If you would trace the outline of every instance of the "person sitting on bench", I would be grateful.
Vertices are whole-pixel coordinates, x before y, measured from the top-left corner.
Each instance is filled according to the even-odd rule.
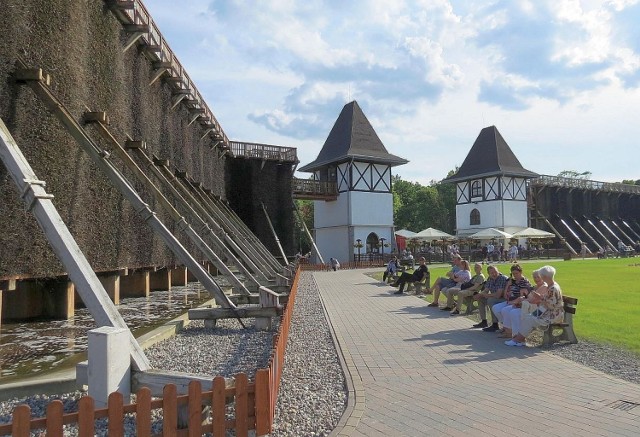
[[[434,298],[432,303],[427,306],[429,307],[438,307],[439,303],[439,298],[441,290],[446,293],[449,287],[450,288],[456,287],[471,280],[471,276],[469,264],[467,260],[461,260],[459,265],[461,269],[451,275],[451,282],[447,281],[442,281],[439,285],[435,286],[433,290],[433,294]],[[444,307],[448,309],[446,310],[451,310],[451,308]],[[454,284],[448,287],[446,287],[450,284]]]
[[[440,290],[447,288],[455,287],[457,284],[457,282],[453,280],[455,273],[461,270],[461,263],[462,259],[460,255],[456,254],[452,258],[453,265],[450,271],[446,272],[446,277],[440,277],[434,282],[433,286],[428,289],[426,293],[431,295],[436,288],[436,287]]]
[[[423,257],[419,257],[419,265],[413,273],[403,272],[401,275],[393,285],[394,287],[399,285],[399,290],[393,294],[402,294],[405,286],[407,282],[419,282],[423,280],[428,271],[426,264],[426,259]]]
[[[387,268],[383,274],[383,282],[387,282],[387,277],[395,278],[397,274],[398,268],[397,264],[397,260],[395,256],[392,256],[387,266]]]
[[[540,276],[547,285],[546,290],[543,286],[539,291],[533,291],[534,297],[531,301],[539,306],[536,311],[523,316],[520,322],[520,326],[512,326],[513,330],[515,334],[511,340],[504,341],[507,346],[524,346],[526,338],[535,328],[545,328],[552,323],[561,323],[564,319],[564,304],[560,285],[554,281],[556,270],[553,266],[545,266],[539,269]]]
[[[486,278],[482,272],[482,263],[475,263],[474,268],[475,275],[473,276],[469,282],[459,284],[455,287],[450,288],[445,291],[447,298],[447,302],[446,307],[442,310],[453,309],[450,315],[455,315],[459,314],[465,299],[480,291]],[[471,306],[467,309],[467,313],[470,314]],[[457,303],[455,303],[454,298],[458,296]]]
[[[497,317],[491,311],[492,325],[488,327],[486,312],[487,306],[491,310],[492,306],[505,300],[503,296],[508,279],[506,275],[500,273],[496,266],[490,265],[487,269],[489,277],[485,282],[484,291],[474,295],[474,299],[478,301],[478,305],[481,321],[473,326],[475,328],[483,328],[483,331],[494,332],[498,330],[498,326]]]

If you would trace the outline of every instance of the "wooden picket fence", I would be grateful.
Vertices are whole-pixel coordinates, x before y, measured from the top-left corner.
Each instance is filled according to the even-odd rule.
[[[384,263],[381,257],[380,259],[349,262],[340,264],[340,270],[351,269],[371,268],[378,267],[384,267]],[[329,264],[300,264],[299,267],[304,271],[331,271],[332,269]]]
[[[63,426],[77,424],[79,437],[91,437],[95,435],[95,420],[106,418],[109,436],[124,436],[125,414],[135,414],[136,436],[152,436],[153,410],[162,409],[162,436],[199,436],[209,431],[215,437],[225,436],[227,430],[235,430],[236,437],[248,436],[249,429],[259,436],[269,434],[272,428],[292,315],[301,270],[297,269],[278,331],[273,340],[273,347],[268,367],[257,370],[254,381],[250,382],[246,374],[237,374],[233,385],[226,388],[224,376],[217,376],[212,381],[211,391],[203,391],[200,382],[192,381],[188,388],[188,394],[178,396],[176,386],[170,383],[164,387],[162,399],[152,399],[149,388],[141,388],[136,394],[136,403],[124,405],[122,394],[118,392],[110,393],[107,408],[96,409],[93,397],[85,396],[78,401],[78,412],[64,413],[62,401],[53,401],[47,406],[46,417],[32,419],[29,405],[21,404],[14,409],[11,423],[0,425],[0,436],[26,437],[34,430],[45,430],[47,437],[63,437]],[[178,411],[185,408],[189,412],[186,427],[178,428]],[[202,404],[211,404],[211,419],[203,423]]]

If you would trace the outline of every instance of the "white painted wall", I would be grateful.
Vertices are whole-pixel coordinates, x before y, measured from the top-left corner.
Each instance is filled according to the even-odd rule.
[[[380,225],[393,226],[393,195],[390,193],[381,193],[359,192],[348,192],[351,200],[351,220],[350,224],[355,225]]]
[[[349,261],[349,257],[351,253],[353,242],[350,242],[349,233],[349,229],[347,226],[337,227],[316,229],[315,232],[316,244],[326,264],[329,262],[330,256],[335,258],[342,263]]]
[[[314,201],[314,228],[317,229],[326,227],[341,226],[349,225],[349,192],[340,193],[336,201]]]
[[[526,201],[507,201],[497,200],[495,201],[489,201],[457,205],[456,208],[456,226],[458,234],[467,235],[473,233],[481,229],[492,227],[496,228],[515,227],[523,228],[528,226],[527,205]],[[470,226],[470,214],[473,209],[478,209],[481,217],[481,221],[479,225]]]

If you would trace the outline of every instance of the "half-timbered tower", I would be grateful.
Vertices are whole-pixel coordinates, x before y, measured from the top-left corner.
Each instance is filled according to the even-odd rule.
[[[495,126],[483,128],[457,173],[444,181],[456,183],[456,227],[458,236],[469,235],[483,229],[491,227],[512,233],[528,226],[527,199],[527,180],[539,175],[524,168]]]
[[[299,171],[312,172],[316,181],[336,182],[338,195],[335,201],[314,201],[314,237],[319,250],[325,259],[333,257],[341,261],[349,261],[354,259],[354,254],[379,253],[381,244],[393,243],[393,216],[392,179],[391,168],[409,161],[389,153],[355,100],[344,106],[316,160],[302,167]],[[359,239],[362,247],[357,247]]]

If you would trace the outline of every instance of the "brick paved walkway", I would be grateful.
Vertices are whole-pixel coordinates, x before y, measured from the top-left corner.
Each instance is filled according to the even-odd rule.
[[[345,361],[352,383],[350,406],[335,434],[354,436],[430,436],[434,435],[551,436],[640,436],[640,406],[629,411],[620,408],[621,401],[640,403],[640,385],[632,384],[535,348],[509,348],[496,335],[469,328],[473,323],[465,317],[449,317],[448,312],[426,307],[427,302],[412,296],[391,294],[396,290],[365,275],[363,270],[313,273]]]

